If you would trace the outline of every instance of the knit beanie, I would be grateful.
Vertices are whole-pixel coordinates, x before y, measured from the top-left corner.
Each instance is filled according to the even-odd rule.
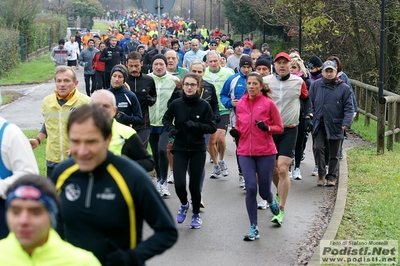
[[[124,82],[126,81],[128,76],[128,72],[125,66],[121,64],[117,64],[119,65],[114,66],[111,71],[111,75],[110,75],[112,78],[113,73],[117,71],[121,72],[122,73],[124,78]]]
[[[267,66],[271,71],[271,60],[265,56],[261,56],[256,60],[255,67],[263,65],[263,66]]]
[[[311,56],[308,62],[308,67],[311,68],[315,68],[322,67],[323,65],[323,64],[322,60],[318,57],[314,55],[312,56]]]
[[[153,56],[152,61],[152,65],[156,59],[162,59],[165,63],[167,66],[167,60],[165,56],[166,55],[161,54],[157,54]]]
[[[245,65],[251,66],[252,68],[252,60],[250,56],[246,55],[242,55],[242,57],[240,59],[239,66],[240,68]]]

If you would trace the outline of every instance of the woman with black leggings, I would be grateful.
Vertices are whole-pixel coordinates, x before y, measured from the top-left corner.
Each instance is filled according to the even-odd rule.
[[[202,223],[200,212],[201,190],[200,191],[201,177],[204,167],[206,155],[206,150],[204,134],[212,133],[216,132],[216,125],[213,112],[208,102],[200,98],[199,91],[202,83],[202,79],[198,74],[190,73],[184,76],[182,81],[183,87],[182,97],[175,100],[171,103],[163,118],[163,123],[170,136],[175,138],[171,151],[174,156],[173,169],[175,190],[181,203],[181,206],[177,216],[177,223],[183,223],[186,219],[186,214],[190,206],[187,195],[186,184],[186,170],[189,169],[189,189],[191,196],[193,207],[193,214],[190,228],[200,228]]]

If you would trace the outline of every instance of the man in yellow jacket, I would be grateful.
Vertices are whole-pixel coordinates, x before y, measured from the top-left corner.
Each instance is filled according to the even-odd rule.
[[[55,70],[55,78],[56,88],[52,94],[45,97],[42,103],[42,114],[44,117],[45,121],[40,131],[35,139],[30,139],[30,142],[33,149],[37,147],[47,137],[46,156],[47,176],[51,176],[51,173],[55,166],[62,161],[68,158],[69,154],[69,141],[66,131],[66,127],[69,115],[73,111],[78,107],[89,102],[90,98],[77,90],[78,82],[76,72],[68,66],[58,66]]]
[[[35,265],[48,266],[52,265],[75,266],[100,266],[100,263],[93,253],[74,246],[62,240],[52,227],[56,227],[56,218],[58,211],[60,201],[55,188],[51,181],[41,176],[30,174],[19,179],[10,186],[7,192],[6,211],[7,222],[10,232],[6,238],[0,241],[0,259],[1,265],[13,266],[26,265]]]

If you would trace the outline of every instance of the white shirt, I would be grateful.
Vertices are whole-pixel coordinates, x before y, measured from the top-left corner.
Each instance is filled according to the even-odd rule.
[[[73,42],[69,41],[65,43],[64,47],[69,50],[70,54],[71,54],[68,58],[68,60],[77,60],[79,53],[79,46],[77,42]]]
[[[2,143],[0,143],[1,147],[1,158],[4,165],[7,169],[14,173],[10,176],[4,179],[0,179],[0,197],[6,200],[6,192],[9,186],[14,183],[17,179],[25,175],[30,174],[39,174],[37,163],[31,146],[29,141],[19,127],[13,124],[8,124],[3,133]],[[0,129],[6,121],[6,120],[0,117]]]

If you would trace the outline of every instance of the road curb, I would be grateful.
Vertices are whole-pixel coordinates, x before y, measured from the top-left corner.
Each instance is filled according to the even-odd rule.
[[[342,220],[346,204],[347,197],[348,183],[348,173],[347,154],[347,150],[343,150],[344,159],[340,160],[339,167],[340,170],[339,175],[339,179],[336,198],[335,206],[328,226],[321,240],[330,241],[334,240],[337,234],[339,226]],[[308,265],[313,266],[321,265],[320,260],[320,245],[318,245],[314,252],[313,256],[311,258],[308,262]]]

